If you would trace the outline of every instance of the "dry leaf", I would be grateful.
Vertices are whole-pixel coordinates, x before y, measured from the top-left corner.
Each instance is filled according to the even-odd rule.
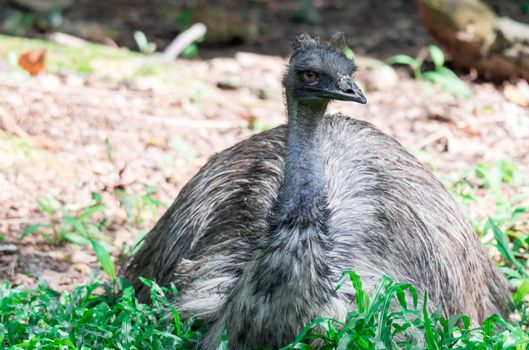
[[[59,150],[59,148],[56,143],[52,141],[52,140],[45,137],[33,137],[33,138],[28,141],[30,141],[37,146],[44,149],[55,152]]]
[[[506,99],[523,107],[529,107],[529,99],[525,96],[522,93],[519,88],[519,87],[509,84],[508,83],[503,90],[503,94]]]
[[[34,76],[38,74],[43,71],[45,67],[45,63],[46,49],[39,49],[37,50],[33,50],[20,55],[18,62],[19,66],[29,73],[30,75]]]
[[[249,111],[248,112],[241,115],[240,114],[241,119],[242,119],[248,122],[248,127],[249,129],[253,129],[255,128],[255,124],[257,120],[257,117]]]
[[[154,137],[151,137],[146,140],[146,144],[149,146],[154,146],[163,149],[167,150],[169,146],[167,140],[167,139],[158,138]]]
[[[17,273],[12,280],[12,285],[15,286],[33,286],[36,281],[37,280],[33,277],[25,274]]]
[[[463,132],[467,135],[473,137],[479,136],[482,134],[481,133],[470,125],[466,123],[459,123],[461,124],[455,123],[451,123],[450,125],[456,129]]]

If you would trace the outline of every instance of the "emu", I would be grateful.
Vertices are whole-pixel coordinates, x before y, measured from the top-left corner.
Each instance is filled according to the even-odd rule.
[[[146,301],[150,291],[138,279],[143,276],[164,285],[174,282],[181,292],[174,302],[184,316],[195,316],[205,321],[208,329],[200,349],[215,350],[223,329],[227,330],[230,349],[245,350],[261,346],[276,350],[292,341],[303,326],[319,315],[343,319],[350,308],[354,293],[353,288],[334,290],[343,270],[355,270],[369,290],[384,274],[397,281],[413,283],[421,294],[427,290],[432,308],[440,307],[445,315],[460,313],[468,314],[476,325],[492,313],[508,316],[510,302],[507,282],[489,258],[485,249],[442,184],[394,139],[367,123],[341,115],[324,115],[331,100],[350,101],[365,104],[366,99],[352,78],[355,64],[342,54],[343,36],[336,35],[328,45],[305,34],[295,40],[289,65],[283,80],[288,118],[288,124],[253,136],[215,155],[184,187],[172,205],[150,232],[128,266],[126,273],[133,283],[140,298]]]

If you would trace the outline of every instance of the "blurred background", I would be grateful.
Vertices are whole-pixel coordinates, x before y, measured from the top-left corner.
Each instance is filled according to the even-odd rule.
[[[206,162],[209,156],[257,132],[277,126],[285,120],[280,82],[294,37],[304,32],[319,36],[323,42],[339,31],[346,33],[347,53],[360,66],[356,78],[370,102],[365,106],[335,103],[330,108],[370,122],[395,137],[439,177],[464,208],[474,227],[499,262],[514,270],[525,269],[529,255],[529,200],[529,1],[525,0],[355,0],[154,1],[125,0],[0,0],[0,235],[0,279],[7,279],[16,285],[34,285],[43,280],[58,290],[67,289],[88,279],[98,262],[87,245],[90,239],[102,243],[118,263],[124,260],[193,174]],[[491,232],[489,221],[493,220],[509,250],[497,249],[498,233]]]

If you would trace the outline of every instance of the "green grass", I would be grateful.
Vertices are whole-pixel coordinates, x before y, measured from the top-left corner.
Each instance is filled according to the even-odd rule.
[[[445,66],[445,57],[443,52],[437,45],[429,45],[427,49],[423,49],[415,58],[407,55],[398,55],[390,57],[387,61],[388,64],[395,64],[408,66],[412,71],[416,80],[420,81],[424,80],[432,82],[453,95],[458,97],[467,98],[472,96],[472,92],[464,82],[451,70]],[[425,62],[425,53],[427,52],[434,66],[434,70],[424,70],[423,66]]]
[[[133,288],[122,280],[117,284],[95,282],[77,287],[71,292],[60,294],[45,286],[30,290],[12,288],[6,283],[0,284],[0,343],[4,349],[157,349],[192,349],[194,341],[199,337],[199,333],[193,329],[192,322],[181,322],[177,311],[170,305],[169,298],[176,291],[172,289],[163,289],[153,284],[151,291],[152,305],[139,303],[134,296]]]
[[[132,51],[125,48],[116,48],[87,42],[80,47],[71,47],[50,41],[4,35],[0,35],[0,57],[10,63],[16,72],[22,72],[22,69],[18,67],[17,62],[19,56],[29,51],[41,49],[46,49],[45,67],[47,72],[55,74],[70,73],[83,76],[88,75],[99,78],[119,80],[131,80],[141,77],[156,77],[165,84],[180,86],[181,85],[194,87],[204,85],[202,82],[189,81],[188,74],[185,74],[186,69],[179,64],[164,64],[150,58],[153,52],[153,44],[140,34],[135,34],[135,39],[142,53]],[[196,43],[189,46],[196,48]],[[186,57],[184,53],[181,57]]]
[[[173,288],[162,288],[149,281],[145,281],[151,288],[152,305],[142,304],[135,298],[133,288],[124,280],[120,279],[113,283],[95,282],[76,287],[73,291],[60,294],[45,286],[32,290],[13,289],[6,283],[0,285],[0,343],[7,349],[194,349],[201,334],[200,325],[192,320],[182,321],[177,310],[171,305],[170,298],[178,292]],[[345,320],[318,318],[304,328],[295,341],[282,349],[310,349],[309,341],[319,340],[325,349],[389,349],[393,348],[412,349],[525,349],[529,344],[529,336],[521,323],[508,323],[495,315],[486,319],[482,327],[472,329],[468,316],[455,315],[447,320],[438,312],[430,313],[419,304],[419,300],[427,301],[427,296],[421,298],[412,285],[392,282],[388,277],[383,277],[369,297],[363,289],[359,277],[353,272],[345,272],[341,283],[352,283],[356,291],[356,311],[350,312]],[[227,349],[225,339],[219,348]]]
[[[56,72],[67,71],[83,74],[96,73],[97,67],[94,63],[109,64],[113,66],[119,64],[135,61],[145,56],[125,49],[117,49],[101,45],[88,43],[78,48],[70,47],[43,40],[22,38],[0,35],[0,55],[6,55],[10,54],[19,55],[25,52],[43,48],[47,50],[46,67],[48,71],[58,73]]]
[[[369,297],[362,288],[360,278],[353,272],[345,272],[341,280],[350,279],[355,289],[357,310],[349,313],[345,321],[323,318],[316,319],[301,332],[296,341],[282,349],[310,349],[305,341],[319,339],[323,345],[322,349],[469,349],[524,349],[529,343],[529,337],[520,324],[509,324],[498,316],[494,315],[486,319],[482,327],[472,328],[470,319],[464,315],[455,315],[447,319],[443,318],[438,311],[430,313],[426,310],[427,296],[422,296],[423,307],[419,307],[419,297],[414,287],[410,284],[396,283],[387,277],[382,278]]]
[[[102,202],[101,194],[93,192],[92,197],[94,203],[75,212],[69,210],[59,203],[57,199],[49,195],[42,199],[38,200],[38,206],[41,213],[45,215],[48,219],[45,223],[39,223],[26,227],[22,233],[21,239],[33,234],[41,235],[49,244],[60,244],[66,242],[82,245],[90,244],[90,240],[104,240],[104,234],[109,218],[106,214],[107,208]]]
[[[182,70],[177,65],[161,64],[149,59],[149,55],[136,52],[123,48],[117,48],[91,43],[87,43],[80,47],[71,47],[46,40],[30,39],[4,35],[0,35],[0,56],[10,63],[15,72],[24,73],[17,65],[17,60],[20,55],[33,50],[46,49],[45,67],[47,72],[55,74],[66,73],[76,74],[82,76],[87,75],[104,79],[127,80],[148,76],[154,76],[164,80],[167,75],[181,83],[178,78]],[[149,46],[148,42],[143,44]]]
[[[529,349],[529,315],[528,311],[529,277],[527,270],[529,258],[529,234],[526,223],[519,219],[529,213],[523,202],[510,200],[503,193],[506,186],[523,187],[527,182],[512,163],[503,160],[491,164],[479,163],[449,187],[463,205],[471,204],[486,197],[494,201],[508,204],[497,206],[494,215],[488,218],[472,218],[481,228],[478,232],[483,238],[490,237],[489,245],[498,252],[501,262],[500,267],[513,286],[514,314],[510,323],[495,315],[487,318],[481,327],[472,327],[470,319],[464,315],[454,315],[447,319],[441,316],[440,311],[428,312],[424,306],[428,300],[427,295],[419,295],[413,285],[395,282],[384,276],[369,294],[363,288],[357,273],[346,271],[336,289],[350,282],[357,293],[352,310],[344,320],[318,318],[304,328],[293,342],[282,349],[310,349],[310,343],[316,341],[325,349]],[[200,322],[182,319],[169,300],[177,294],[176,288],[162,288],[150,281],[144,281],[151,289],[151,304],[143,304],[136,299],[133,289],[126,280],[118,278],[111,258],[105,248],[94,240],[90,240],[101,266],[110,278],[110,282],[93,281],[77,287],[71,292],[57,293],[45,285],[29,290],[13,288],[7,283],[0,284],[0,344],[7,349],[196,349],[202,332]],[[130,219],[155,205],[150,199],[151,191],[134,197]],[[229,349],[224,333],[218,349]],[[100,205],[96,196],[94,206]],[[88,221],[92,215],[85,215]]]
[[[52,152],[38,147],[25,139],[5,131],[0,128],[0,154],[2,155],[0,158],[0,171],[10,168],[14,164],[23,164],[31,167],[33,171],[39,172],[45,170],[53,169],[62,175],[69,173],[71,165],[67,164],[62,159]]]

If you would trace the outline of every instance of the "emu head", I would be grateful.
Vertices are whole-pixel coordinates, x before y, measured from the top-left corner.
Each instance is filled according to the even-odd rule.
[[[283,82],[287,94],[299,100],[319,100],[323,102],[334,100],[352,101],[365,104],[367,101],[359,87],[354,82],[352,76],[356,69],[355,63],[343,54],[345,43],[343,33],[336,33],[329,44],[325,45],[320,44],[318,38],[312,38],[307,34],[303,34],[297,37],[293,45],[293,50],[288,69],[284,77]]]

